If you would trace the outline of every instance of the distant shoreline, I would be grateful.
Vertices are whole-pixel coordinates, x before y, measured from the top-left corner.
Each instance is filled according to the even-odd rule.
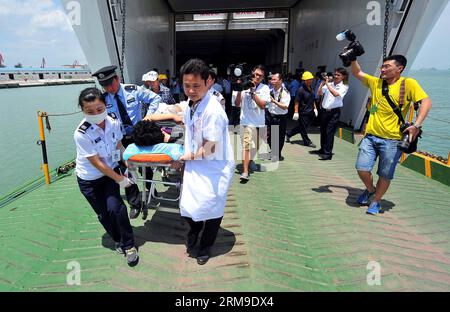
[[[36,80],[32,80],[24,81],[26,80],[10,81],[0,81],[0,89],[20,88],[33,87],[57,86],[67,85],[80,84],[94,84],[95,80],[91,78],[87,79],[52,79]]]

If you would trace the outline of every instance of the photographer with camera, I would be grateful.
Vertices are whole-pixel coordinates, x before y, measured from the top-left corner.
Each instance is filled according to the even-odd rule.
[[[423,123],[432,107],[432,102],[415,79],[400,77],[407,66],[407,59],[401,55],[395,55],[385,58],[381,70],[381,78],[371,76],[363,72],[356,59],[359,53],[347,53],[348,59],[351,63],[352,74],[371,90],[372,96],[370,115],[366,130],[366,135],[361,144],[356,166],[360,178],[367,188],[357,201],[360,205],[369,205],[367,214],[375,215],[381,212],[381,201],[393,180],[396,167],[403,152],[412,153],[417,147],[417,140],[421,133],[421,128]],[[415,124],[405,124],[405,119],[410,107],[411,102],[415,103],[422,102]],[[376,188],[374,185],[372,171],[379,156],[378,174],[379,178]],[[373,195],[374,197],[370,205],[369,200]]]
[[[311,152],[311,154],[318,154],[323,161],[332,160],[333,153],[334,139],[343,105],[343,101],[349,89],[347,84],[348,76],[347,70],[343,68],[336,68],[334,75],[330,77],[326,72],[322,76],[323,80],[318,89],[318,96],[319,98],[323,96],[321,119],[321,146],[320,150]]]
[[[271,101],[270,90],[268,86],[262,83],[265,77],[265,68],[261,65],[257,65],[252,72],[252,81],[248,84],[251,88],[238,92],[235,103],[236,107],[241,107],[241,124],[244,128],[243,133],[243,171],[241,177],[241,181],[244,183],[249,181],[249,169],[251,160],[255,157],[258,145],[259,132],[265,128],[265,113],[266,103]]]

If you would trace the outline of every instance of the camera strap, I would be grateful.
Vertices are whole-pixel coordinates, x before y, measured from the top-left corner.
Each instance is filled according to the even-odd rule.
[[[406,88],[406,79],[404,79],[401,84],[400,91],[400,95],[399,104],[398,106],[394,103],[389,94],[389,86],[387,82],[388,81],[383,80],[382,91],[383,97],[384,95],[386,99],[396,115],[398,116],[399,120],[399,124],[405,124],[405,120],[404,119],[401,112],[404,104],[404,99]]]

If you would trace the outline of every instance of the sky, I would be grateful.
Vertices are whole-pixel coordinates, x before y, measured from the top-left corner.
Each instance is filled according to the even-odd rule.
[[[47,67],[57,67],[61,65],[72,64],[76,60],[85,65],[86,60],[75,34],[64,12],[60,0],[0,0],[0,54],[2,54],[6,64],[11,67],[20,62],[25,67],[40,67],[41,61],[45,57]]]
[[[5,64],[11,67],[20,62],[26,67],[39,67],[43,58],[45,58],[47,67],[55,67],[67,64],[71,64],[76,60],[83,64],[87,62],[73,30],[64,13],[60,0],[0,0],[0,52],[5,60]],[[429,68],[450,69],[450,40],[448,34],[450,27],[450,2],[426,41],[411,69]]]

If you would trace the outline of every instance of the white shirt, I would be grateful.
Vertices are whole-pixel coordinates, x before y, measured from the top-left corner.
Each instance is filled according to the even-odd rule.
[[[204,140],[217,143],[213,154],[203,159],[187,161],[185,166],[183,187],[180,204],[181,215],[192,219],[196,222],[217,219],[223,217],[227,198],[227,194],[233,178],[235,166],[234,155],[228,130],[228,119],[224,110],[220,109],[220,103],[208,92],[204,99],[200,102],[195,110],[193,118],[191,120],[191,108],[188,108],[185,115],[186,126],[185,139],[185,149],[186,153],[197,153],[198,149],[203,145]]]
[[[349,89],[349,87],[342,82],[337,85],[333,85],[335,84],[333,83],[328,84],[335,89],[339,94],[338,98],[334,96],[333,95],[329,90],[327,86],[322,87],[322,91],[324,96],[322,104],[323,109],[327,109],[328,110],[338,108],[342,108],[343,106],[343,100],[347,93]]]
[[[213,88],[212,87],[209,91],[213,97],[215,97],[217,100],[221,105],[224,110],[226,110],[226,101],[222,94],[218,92],[218,91]]]
[[[280,102],[284,105],[288,107],[287,109],[283,109],[274,103],[270,102],[269,106],[268,104],[268,109],[271,114],[280,115],[286,115],[288,112],[291,99],[290,92],[283,86],[277,91],[273,90],[272,92],[274,96],[275,101]]]
[[[118,143],[122,140],[123,136],[120,123],[119,121],[108,116],[105,122],[105,131],[96,125],[91,125],[84,120],[80,124],[74,134],[74,138],[76,145],[77,152],[76,167],[76,173],[79,178],[88,181],[96,180],[101,178],[105,175],[92,165],[88,158],[98,155],[101,161],[107,166],[113,169],[118,166],[117,160],[113,159],[116,152]]]
[[[260,108],[252,98],[249,90],[241,92],[241,125],[246,126],[251,126],[260,128],[265,126],[265,110]],[[261,83],[257,88],[255,94],[262,100],[266,102],[270,101],[270,90],[268,86]]]

